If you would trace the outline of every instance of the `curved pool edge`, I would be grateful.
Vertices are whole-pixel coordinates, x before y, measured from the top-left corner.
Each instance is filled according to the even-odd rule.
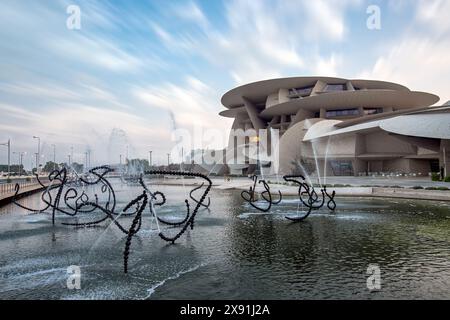
[[[331,187],[327,187],[328,192],[336,191],[336,197],[367,197],[392,198],[413,199],[443,201],[450,201],[450,190],[434,190],[418,189],[375,187],[339,187],[335,188]],[[297,187],[281,185],[278,189],[276,184],[270,184],[272,194],[277,194],[279,189],[283,195],[292,196],[297,196],[298,194]],[[242,186],[229,188],[231,189],[240,190],[246,190],[249,188]]]

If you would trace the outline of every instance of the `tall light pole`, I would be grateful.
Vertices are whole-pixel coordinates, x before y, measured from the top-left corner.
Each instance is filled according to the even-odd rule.
[[[167,153],[167,165],[170,166],[170,153]]]
[[[56,170],[56,145],[54,144],[52,144],[53,150],[53,170]]]
[[[40,137],[36,136],[33,136],[34,139],[38,139],[38,150],[36,158],[37,159],[36,164],[36,172],[39,173],[39,168],[40,152]]]
[[[38,174],[38,160],[39,162],[38,157],[38,153],[35,153],[35,155],[36,161],[35,159],[36,167],[36,174]]]
[[[85,170],[87,170],[88,164],[88,152],[85,152]]]
[[[11,143],[9,138],[8,141],[8,142],[0,144],[0,145],[7,146],[8,150],[8,178],[10,175],[10,162],[11,158],[10,160],[11,148]]]
[[[71,165],[71,156],[72,155],[68,154],[68,160],[69,164],[68,162],[69,168]]]
[[[25,152],[21,152],[20,155],[20,176],[22,176],[23,166],[23,156],[27,153]]]

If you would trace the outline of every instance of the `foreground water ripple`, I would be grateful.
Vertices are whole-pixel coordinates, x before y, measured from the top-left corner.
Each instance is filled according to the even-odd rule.
[[[57,225],[53,227],[49,216],[45,214],[31,215],[12,205],[0,208],[0,298],[5,299],[282,299],[354,299],[409,298],[444,299],[450,297],[450,207],[443,202],[356,198],[337,198],[337,209],[334,214],[325,209],[318,210],[302,223],[291,223],[283,216],[297,214],[301,209],[294,197],[285,199],[268,214],[261,214],[243,202],[238,191],[211,191],[211,209],[199,211],[194,230],[187,232],[176,245],[169,245],[159,239],[154,221],[146,214],[142,231],[133,241],[128,276],[122,273],[122,255],[125,238],[114,226],[97,228],[74,228],[62,226],[60,221],[68,221],[71,217],[57,217]],[[158,212],[165,218],[175,220],[183,217],[185,192],[182,187],[159,186],[170,201]],[[369,264],[379,265],[381,272],[381,290],[369,291],[366,285]],[[69,265],[81,266],[81,290],[69,290],[66,285]],[[141,192],[138,187],[128,187],[117,193],[123,205],[126,199]],[[29,205],[38,205],[38,195],[22,199]],[[170,227],[164,227],[168,233],[177,231]]]

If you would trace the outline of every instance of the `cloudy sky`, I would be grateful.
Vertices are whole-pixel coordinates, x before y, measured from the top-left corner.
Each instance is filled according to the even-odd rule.
[[[247,82],[276,77],[320,75],[387,80],[401,83],[415,90],[432,92],[439,95],[442,103],[450,99],[450,0],[396,0],[388,1],[362,0],[266,1],[262,0],[146,1],[45,1],[1,0],[0,5],[0,144],[11,138],[13,151],[27,152],[23,163],[29,168],[38,144],[33,135],[41,136],[43,161],[52,160],[52,144],[56,145],[58,162],[66,161],[72,145],[75,161],[83,162],[86,149],[92,149],[92,161],[96,163],[118,162],[120,153],[125,154],[128,144],[130,157],[146,158],[149,150],[153,150],[153,161],[163,163],[174,144],[172,133],[176,127],[192,131],[196,128],[220,130],[226,133],[232,122],[217,115],[221,109],[220,98],[227,90]],[[381,8],[381,30],[367,29],[367,7],[375,4]],[[69,16],[66,11],[69,5],[78,5],[81,11],[81,30],[67,29],[66,21]],[[7,149],[0,146],[0,163],[6,163]],[[220,140],[204,144],[211,148],[224,146]],[[12,161],[17,163],[18,156],[13,154]]]

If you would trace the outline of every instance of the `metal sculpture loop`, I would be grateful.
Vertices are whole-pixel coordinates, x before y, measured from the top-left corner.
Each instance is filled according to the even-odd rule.
[[[336,194],[334,189],[331,195],[330,195],[327,193],[326,186],[324,186],[324,191],[329,200],[327,202],[327,206],[329,210],[334,211],[336,208],[336,204],[334,200],[335,194]]]
[[[311,214],[312,210],[316,210],[322,208],[325,203],[325,198],[328,197],[327,206],[331,211],[334,211],[336,207],[336,204],[334,200],[335,194],[334,190],[331,195],[328,194],[325,186],[320,190],[321,196],[321,200],[319,200],[320,197],[315,190],[313,186],[308,184],[305,179],[303,175],[287,175],[282,177],[286,182],[290,182],[298,185],[298,196],[300,201],[307,209],[302,216],[297,217],[293,217],[285,216],[286,219],[296,222],[303,221]],[[307,197],[306,201],[302,198]]]
[[[277,201],[273,201],[271,191],[270,193],[270,188],[268,184],[265,180],[258,180],[258,176],[254,175],[249,178],[253,180],[253,186],[250,186],[248,191],[245,190],[241,192],[241,197],[253,207],[258,210],[264,212],[268,212],[271,208],[272,205],[280,203],[282,199],[282,195],[280,191],[278,191],[279,195],[279,199]],[[267,207],[263,208],[256,205],[255,203],[257,200],[255,196],[256,194],[256,183],[262,183],[264,190],[260,195],[262,199],[267,203]]]
[[[193,192],[200,189],[204,186],[204,183],[202,183],[197,187],[195,188],[190,191],[189,195],[192,201],[193,201],[198,204],[199,202],[201,206],[207,209],[209,208],[210,204],[210,197],[208,197],[208,201],[207,204],[200,203],[195,197],[194,199]]]
[[[326,204],[328,209],[332,211],[336,210],[336,204],[334,200],[335,194],[334,189],[330,196],[325,185],[320,191],[320,195],[315,191],[314,186],[308,184],[302,175],[287,175],[282,178],[287,182],[291,182],[298,186],[298,195],[300,203],[307,209],[304,211],[302,216],[295,217],[285,216],[285,218],[291,221],[297,222],[305,220],[310,215],[312,211],[322,208],[325,203],[325,199],[328,198]],[[245,190],[241,192],[241,197],[254,208],[263,212],[269,212],[272,206],[280,203],[282,199],[282,195],[281,191],[278,191],[279,195],[278,201],[273,201],[269,186],[265,180],[258,180],[257,176],[253,175],[251,178],[253,181],[253,185],[249,187],[249,191]],[[266,208],[255,205],[256,197],[256,182],[263,184],[265,191],[261,192],[260,196],[267,204]]]
[[[77,218],[77,222],[62,222],[63,225],[78,227],[87,227],[96,226],[109,219],[122,232],[126,235],[125,248],[123,254],[124,273],[128,273],[128,264],[131,244],[133,237],[140,231],[143,221],[143,214],[146,208],[149,207],[150,217],[154,217],[159,223],[182,228],[173,236],[166,235],[158,226],[159,237],[164,240],[173,243],[183,235],[189,227],[193,230],[196,214],[201,207],[209,208],[210,198],[205,205],[205,199],[212,186],[211,180],[206,175],[189,172],[167,171],[146,171],[144,175],[158,175],[185,176],[201,178],[206,181],[190,192],[190,197],[196,204],[193,210],[190,210],[189,201],[185,198],[186,213],[183,219],[176,222],[168,221],[157,216],[155,206],[163,206],[166,202],[166,196],[160,191],[151,192],[145,183],[142,174],[137,181],[143,189],[142,194],[133,199],[124,206],[119,212],[116,207],[116,197],[114,189],[111,184],[106,178],[107,174],[113,171],[109,166],[101,166],[92,169],[84,175],[79,176],[72,173],[68,174],[66,168],[52,171],[48,176],[50,183],[47,187],[36,174],[37,181],[44,189],[41,195],[41,199],[45,206],[39,209],[29,208],[17,202],[17,196],[21,187],[16,183],[13,203],[24,209],[34,213],[50,213],[52,217],[52,222],[54,226],[57,213]],[[201,189],[206,183],[206,187],[199,201],[192,196],[193,191]],[[119,219],[128,216],[133,216],[130,226],[126,227]],[[91,219],[85,222],[84,218],[94,214],[101,213],[104,217]],[[81,186],[85,188],[92,186],[92,190],[85,189],[80,192],[77,188]],[[94,191],[93,195],[89,196],[88,191]],[[79,219],[83,219],[80,223]]]

